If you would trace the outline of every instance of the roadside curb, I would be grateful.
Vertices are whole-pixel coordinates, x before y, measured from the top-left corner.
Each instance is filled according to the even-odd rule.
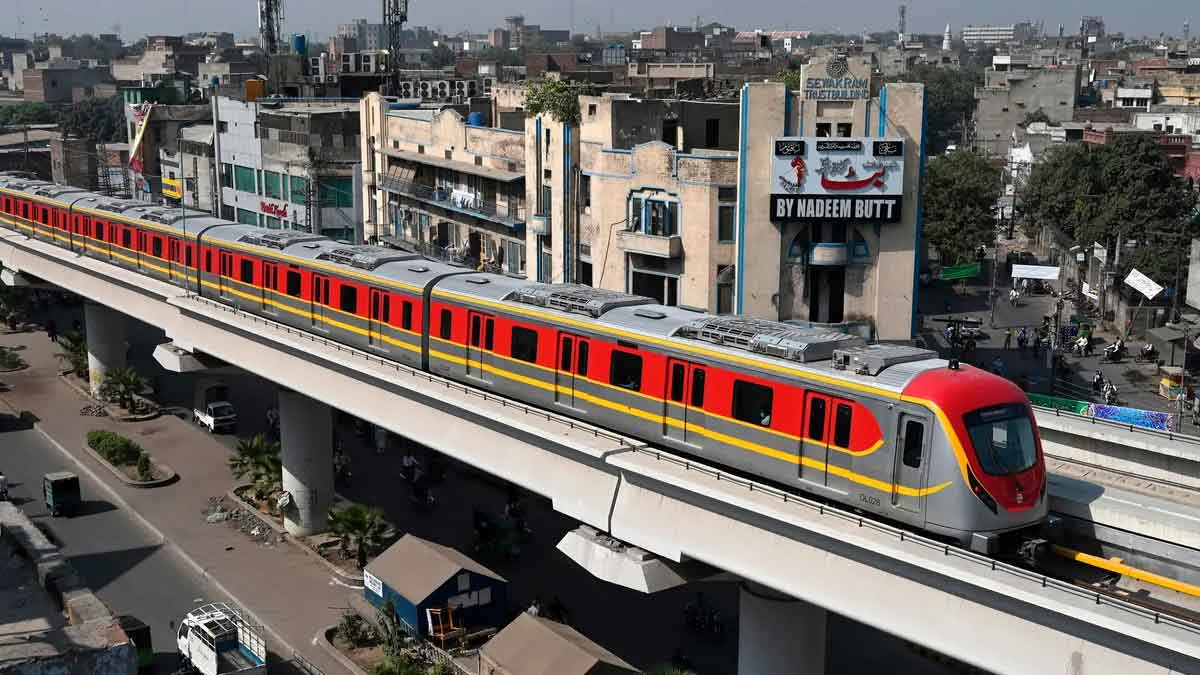
[[[363,576],[346,572],[331,563],[310,547],[288,533],[285,528],[269,518],[262,517],[260,512],[251,504],[236,494],[236,490],[250,484],[240,484],[229,490],[227,496],[245,510],[256,515],[257,519],[276,531],[284,539],[307,555],[320,563],[332,573],[346,581],[358,584],[360,588],[363,583]]]
[[[129,504],[113,487],[103,480],[85,463],[69,451],[49,434],[40,423],[35,423],[34,427],[48,442],[79,467],[79,469],[100,486],[117,506],[129,514],[144,528],[160,541],[163,547],[173,552],[196,572],[198,576],[212,584],[216,590],[231,600],[251,616],[257,624],[263,627],[282,648],[294,653],[299,651],[272,627],[260,619],[250,610],[248,605],[236,596],[219,580],[182,548],[167,538],[162,531]]]
[[[162,478],[149,481],[142,481],[130,479],[90,447],[85,444],[81,448],[90,456],[111,472],[114,476],[130,487],[147,489],[164,486],[174,482],[178,478],[178,474],[169,466],[156,461],[152,454],[150,457],[151,463],[166,475]]]
[[[138,415],[130,414],[126,415],[114,414],[114,408],[106,402],[98,399],[92,395],[90,391],[85,389],[74,382],[61,371],[58,376],[61,381],[82,397],[103,408],[108,418],[121,423],[131,423],[149,421],[153,420],[161,416],[161,409],[156,406],[152,412]],[[118,407],[116,410],[123,410]]]
[[[329,639],[329,634],[336,629],[336,624],[332,624],[318,631],[313,638],[313,644],[319,646],[327,653],[334,658],[345,668],[356,675],[369,675],[367,672],[346,656],[338,649],[332,643]]]

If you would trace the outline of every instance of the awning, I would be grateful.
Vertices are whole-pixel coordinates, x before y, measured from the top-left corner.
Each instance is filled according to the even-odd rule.
[[[451,170],[504,182],[513,182],[524,178],[524,173],[476,165],[472,163],[446,159],[438,156],[397,149],[388,149],[385,154],[395,159]]]
[[[1011,277],[1016,278],[1022,278],[1044,280],[1057,280],[1059,277],[1060,268],[1055,266],[1019,265],[1013,264]]]
[[[941,271],[940,278],[943,280],[955,280],[979,277],[981,271],[981,267],[979,263],[972,263],[958,266],[943,267]]]

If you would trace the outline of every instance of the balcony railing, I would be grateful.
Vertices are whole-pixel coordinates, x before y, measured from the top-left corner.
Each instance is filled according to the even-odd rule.
[[[641,254],[670,259],[682,257],[682,241],[679,235],[662,236],[627,230],[622,230],[617,233],[618,247],[628,252]]]
[[[511,202],[507,208],[503,208],[493,201],[486,201],[476,196],[462,196],[454,193],[450,190],[402,180],[388,175],[380,175],[379,186],[382,190],[403,195],[450,210],[486,219],[515,229],[523,226],[525,219],[525,211]]]

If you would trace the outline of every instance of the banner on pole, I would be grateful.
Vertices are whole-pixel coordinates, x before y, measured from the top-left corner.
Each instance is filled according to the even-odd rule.
[[[1136,269],[1132,269],[1123,282],[1141,293],[1148,299],[1152,299],[1164,290],[1164,288]]]

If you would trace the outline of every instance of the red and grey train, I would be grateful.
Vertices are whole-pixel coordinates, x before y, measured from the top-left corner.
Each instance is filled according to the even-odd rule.
[[[309,233],[258,228],[218,219],[206,213],[118,200],[13,174],[0,174],[0,225],[159,280],[191,288],[203,296],[461,382],[577,418],[661,446],[895,520],[988,554],[1039,529],[1047,517],[1046,474],[1040,440],[1026,396],[1010,381],[968,366],[955,369],[928,350],[889,345],[868,345],[856,337],[769,321],[713,315],[657,304],[650,299],[576,285],[544,284],[452,266],[400,250],[343,244]]]

